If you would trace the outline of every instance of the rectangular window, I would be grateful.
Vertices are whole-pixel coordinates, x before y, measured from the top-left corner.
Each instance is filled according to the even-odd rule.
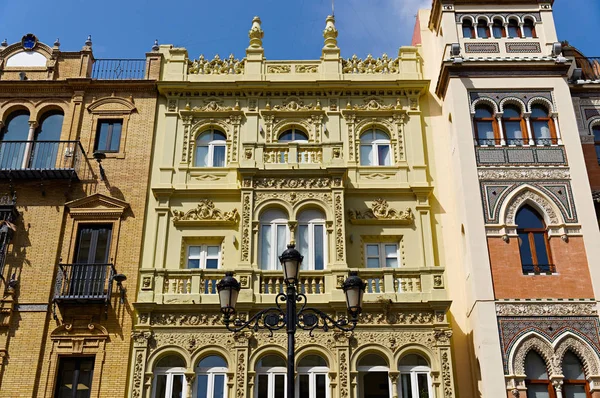
[[[122,128],[123,121],[119,119],[99,120],[96,134],[95,151],[104,152],[117,152],[119,151]]]
[[[196,269],[200,268],[205,269],[220,269],[220,245],[188,245],[187,269]]]
[[[94,357],[63,357],[59,359],[58,376],[56,387],[55,398],[89,398],[91,394],[92,379],[94,363]]]
[[[110,249],[110,244],[112,232],[112,225],[108,224],[80,224],[77,237],[73,265],[69,267],[68,283],[69,295],[75,296],[83,298],[102,297],[105,293],[105,288],[107,284],[108,273],[107,275]]]
[[[365,263],[367,268],[395,268],[399,267],[398,243],[368,243],[365,248],[366,258]]]

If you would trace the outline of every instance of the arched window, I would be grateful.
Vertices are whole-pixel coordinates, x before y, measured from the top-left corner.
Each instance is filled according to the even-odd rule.
[[[428,398],[433,396],[431,377],[431,370],[427,361],[421,356],[414,354],[410,354],[405,356],[399,361],[398,368],[400,372],[399,395],[400,398]]]
[[[33,147],[31,163],[31,168],[38,169],[43,169],[54,168],[58,154],[64,115],[62,111],[52,111],[45,114],[41,120],[39,127],[36,131],[34,139],[36,141]],[[63,148],[67,150],[70,148]]]
[[[476,140],[479,145],[500,145],[501,142],[499,132],[497,126],[497,121],[491,108],[486,105],[479,105],[475,108],[474,125]]]
[[[227,398],[227,364],[222,357],[213,355],[203,358],[198,364],[196,368],[196,377],[194,391],[194,398]]]
[[[391,390],[391,381],[389,378],[389,365],[382,357],[376,354],[368,354],[359,360],[357,368],[359,375],[359,398],[370,398],[389,397]]]
[[[502,120],[504,133],[506,138],[506,143],[509,145],[523,145],[524,143],[528,143],[526,126],[525,125],[520,108],[514,105],[506,105],[503,110]]]
[[[383,166],[387,166],[391,165],[391,155],[390,138],[388,134],[380,130],[374,129],[369,129],[362,133],[360,140],[360,165]]]
[[[290,241],[290,233],[288,223],[288,217],[283,211],[272,209],[264,212],[260,218],[260,267],[264,270],[275,270],[282,269],[278,257],[286,249],[287,245]]]
[[[278,139],[278,142],[283,142],[308,141],[308,136],[303,131],[298,129],[293,128],[288,130],[287,130],[280,135]]]
[[[154,374],[152,391],[153,391],[152,397],[155,398],[181,398],[187,396],[187,384],[184,378],[184,374],[186,370],[183,359],[174,355],[169,355],[159,360],[154,370]]]
[[[526,377],[525,384],[527,388],[527,398],[555,398],[554,390],[548,376],[546,364],[537,352],[530,350],[525,359],[525,369]]]
[[[563,381],[563,398],[591,398],[589,388],[589,384],[586,379],[584,369],[580,360],[575,354],[568,350],[563,357],[562,370],[564,378]]]
[[[600,164],[600,124],[592,127],[592,131],[594,138],[595,147],[597,159]]]
[[[530,18],[526,18],[524,21],[523,27],[523,31],[524,37],[531,38],[532,38],[536,37],[535,26],[535,25],[534,21]]]
[[[508,37],[515,38],[520,38],[521,36],[521,31],[520,29],[518,20],[514,18],[510,18],[508,24]]]
[[[226,136],[222,131],[211,129],[200,134],[196,140],[196,151],[195,155],[194,166],[199,167],[225,167],[226,145]]]
[[[551,256],[546,227],[542,218],[536,210],[525,204],[516,214],[517,231],[519,238],[520,255],[523,271],[525,273],[554,272],[554,267],[551,261]]]
[[[307,355],[300,360],[298,364],[298,376],[296,384],[296,396],[299,398],[326,398],[328,395],[329,384],[328,375],[329,369],[325,360],[321,357],[317,355]]]
[[[315,210],[306,210],[299,214],[298,219],[298,226],[296,239],[298,243],[298,249],[304,256],[301,270],[321,270],[325,269],[326,259],[326,245],[325,216],[322,212]]]
[[[492,29],[493,37],[495,38],[499,38],[506,37],[506,33],[502,19],[496,17],[493,21]]]
[[[255,398],[292,398],[287,396],[286,382],[287,374],[287,365],[284,359],[276,355],[267,355],[259,360],[256,366],[256,377]]]
[[[546,107],[539,104],[532,105],[532,110],[530,120],[535,142],[538,145],[549,145],[557,143],[554,123]]]
[[[477,27],[477,37],[480,38],[488,38],[490,37],[490,33],[489,29],[488,22],[485,18],[481,18],[478,20]]]
[[[466,38],[475,38],[475,31],[473,26],[473,22],[469,19],[468,18],[464,18],[462,24],[463,37]]]
[[[0,148],[0,168],[5,169],[17,169],[26,168],[27,164],[24,165],[25,152],[28,145],[27,141],[29,133],[29,123],[30,117],[29,112],[22,110],[14,112],[7,118],[5,127],[2,132],[2,141]]]

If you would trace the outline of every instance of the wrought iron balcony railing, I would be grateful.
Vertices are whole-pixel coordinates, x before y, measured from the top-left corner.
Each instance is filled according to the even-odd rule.
[[[112,282],[116,271],[113,264],[59,264],[55,287],[54,301],[59,303],[62,302],[87,303],[108,303],[112,293]]]
[[[94,62],[92,72],[92,78],[100,80],[142,80],[146,79],[146,59],[96,59]]]
[[[91,168],[88,163],[85,153],[79,141],[0,141],[0,179],[74,179],[78,180],[91,177]]]

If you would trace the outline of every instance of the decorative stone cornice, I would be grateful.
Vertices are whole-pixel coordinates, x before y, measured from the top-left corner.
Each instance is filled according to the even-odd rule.
[[[480,180],[559,180],[571,179],[569,168],[521,168],[517,169],[478,169],[478,176]]]
[[[526,302],[522,303],[496,303],[496,314],[499,316],[597,316],[596,304],[591,302],[585,303],[576,303],[570,302],[566,303],[554,302]]]
[[[230,224],[234,225],[239,223],[240,217],[237,208],[229,212],[223,212],[215,207],[213,201],[206,199],[200,201],[197,207],[186,212],[178,210],[172,210],[173,215],[172,220],[175,225],[188,224]]]
[[[414,220],[414,216],[411,209],[407,208],[403,211],[392,209],[385,199],[379,198],[372,202],[371,209],[362,211],[351,209],[348,210],[348,218],[352,224],[362,224],[386,222],[390,222],[398,224],[412,224]]]
[[[253,179],[253,184],[254,188],[261,189],[326,189],[330,188],[337,179],[333,179],[328,177],[320,177],[318,178],[257,178]]]

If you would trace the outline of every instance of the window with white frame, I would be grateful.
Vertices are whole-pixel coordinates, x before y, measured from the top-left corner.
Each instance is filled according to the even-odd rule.
[[[296,239],[298,243],[298,250],[304,255],[304,259],[300,269],[304,270],[322,270],[326,268],[326,260],[327,256],[326,251],[326,244],[325,215],[321,212],[317,210],[306,210],[298,215],[298,223]]]
[[[399,362],[398,369],[400,371],[399,398],[433,398],[433,392],[431,378],[431,370],[427,361],[419,355],[413,354],[405,355]]]
[[[287,245],[290,241],[290,232],[288,224],[288,216],[281,210],[272,209],[266,211],[261,215],[260,220],[259,254],[260,268],[264,270],[277,270],[281,268],[278,256],[286,249]]]
[[[203,244],[199,245],[187,245],[187,269],[195,269],[199,268],[204,269],[220,269],[220,252],[221,248],[219,244]]]
[[[360,137],[360,165],[379,166],[387,166],[391,165],[391,151],[390,138],[388,134],[381,130],[372,128],[363,132]]]
[[[308,142],[308,137],[306,133],[301,130],[295,128],[291,128],[291,129],[285,131],[279,136],[278,141],[279,142]]]
[[[259,360],[256,366],[256,381],[254,398],[287,398],[286,380],[287,374],[287,366],[284,359],[275,355],[267,355]]]
[[[398,268],[400,264],[399,257],[398,243],[386,242],[382,243],[365,243],[365,260],[366,268]]]
[[[222,131],[212,129],[204,132],[199,135],[196,140],[196,146],[194,162],[194,166],[199,167],[225,167],[226,149],[226,136]]]
[[[389,366],[385,359],[376,354],[368,354],[359,360],[357,368],[358,374],[358,380],[359,398],[370,398],[391,397],[391,381],[389,377]]]
[[[187,384],[184,377],[186,370],[185,364],[182,358],[173,355],[169,355],[159,360],[154,370],[152,393],[153,391],[152,398],[178,398],[187,396]]]
[[[329,385],[328,375],[329,369],[325,360],[321,357],[317,355],[307,355],[300,360],[298,366],[298,377],[296,383],[296,396],[299,398],[329,398],[329,392],[328,383]]]
[[[219,356],[214,355],[206,357],[201,360],[196,368],[196,377],[194,385],[194,398],[227,398],[227,365],[224,359]]]

